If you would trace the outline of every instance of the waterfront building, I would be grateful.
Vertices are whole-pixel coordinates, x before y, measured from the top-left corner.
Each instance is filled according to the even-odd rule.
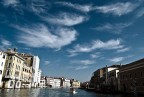
[[[118,69],[114,69],[114,70],[108,72],[108,77],[107,84],[108,86],[110,91],[118,91],[118,79],[119,67]]]
[[[122,92],[126,92],[131,93],[129,92],[138,93],[143,93],[144,95],[144,58],[139,60],[138,60],[134,62],[124,65],[120,68],[120,84],[121,90]]]
[[[27,62],[25,61],[23,66],[22,73],[22,81],[21,88],[31,88],[32,76],[32,67],[25,63]]]
[[[38,87],[38,83],[40,83],[40,79],[41,75],[40,76],[41,72],[40,70],[39,72],[39,64],[40,60],[38,56],[36,56],[29,54],[22,53],[18,54],[21,55],[25,60],[26,64],[30,67],[31,67],[32,75],[31,87]]]
[[[70,79],[65,78],[64,77],[62,81],[63,85],[60,85],[65,88],[69,88],[70,86]]]
[[[37,80],[38,84],[40,84],[42,71],[39,69],[38,71],[38,75]]]
[[[95,71],[92,76],[90,82],[89,87],[91,88],[95,88],[99,89],[102,84],[103,79],[104,81],[103,76],[103,69],[99,69]]]
[[[32,83],[32,87],[37,87],[39,82],[38,78],[39,74],[39,64],[40,60],[38,56],[33,56],[33,66],[32,64],[33,72],[33,76]]]
[[[43,88],[46,87],[46,77],[45,76],[41,76],[40,83],[39,82],[39,87]]]
[[[6,88],[20,88],[21,84],[21,79],[22,71],[25,59],[18,55],[18,52],[17,54],[16,49],[12,50],[13,49],[9,49],[6,51],[7,55],[7,56],[4,69],[3,80],[3,87]]]
[[[61,78],[50,77],[46,77],[46,82],[47,86],[51,87],[52,88],[60,88],[61,86]]]
[[[2,80],[4,69],[6,59],[7,55],[6,53],[0,50],[0,87],[1,89],[3,84]]]
[[[73,80],[72,86],[75,88],[79,88],[80,86],[80,81],[76,80]]]
[[[89,86],[90,82],[88,81],[80,83],[80,87],[85,89],[89,88]]]
[[[94,72],[91,78],[89,85],[90,88],[95,88],[98,92],[100,90],[107,89],[107,88],[109,84],[108,79],[111,79],[107,77],[109,77],[108,74],[108,73],[111,74],[109,72],[117,69],[121,66],[119,65],[113,65],[111,66],[107,66],[99,69]]]

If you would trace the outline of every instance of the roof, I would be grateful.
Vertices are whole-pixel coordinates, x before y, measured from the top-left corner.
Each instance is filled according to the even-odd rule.
[[[136,61],[123,65],[122,66],[120,69],[124,69],[128,67],[132,67],[130,66],[134,67],[140,65],[144,65],[144,58],[140,59]]]

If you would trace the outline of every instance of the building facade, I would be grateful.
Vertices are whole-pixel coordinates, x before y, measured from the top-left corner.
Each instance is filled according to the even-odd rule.
[[[40,80],[39,87],[43,88],[46,87],[46,77],[44,76],[42,76]]]
[[[75,88],[79,88],[80,86],[80,82],[78,80],[74,80],[72,84],[73,87]]]
[[[114,92],[115,91],[119,91],[118,78],[119,69],[115,69],[109,72],[108,73],[108,77],[107,84],[109,88],[109,90]]]
[[[32,67],[26,64],[26,61],[24,65],[23,64],[22,75],[21,77],[22,81],[21,88],[31,88],[32,76]]]
[[[112,80],[112,78],[110,78],[111,76],[109,75],[113,72],[112,71],[116,72],[114,71],[120,67],[120,65],[113,65],[111,66],[107,66],[99,69],[94,72],[91,78],[89,86],[90,88],[94,88],[97,92],[98,91],[108,90],[108,88],[110,81],[109,83],[110,79]],[[118,74],[114,75],[117,76],[117,75]]]
[[[5,63],[7,55],[6,53],[0,50],[0,88],[3,88],[3,83],[2,79],[4,70]]]
[[[32,64],[33,74],[32,83],[32,87],[38,87],[38,82],[39,84],[40,80],[38,80],[39,72],[39,64],[40,60],[38,56],[33,56],[33,66]]]
[[[21,86],[21,79],[22,71],[25,59],[18,55],[15,48],[13,51],[12,49],[8,49],[6,53],[7,53],[7,56],[4,69],[3,80],[3,84],[4,88],[20,88]]]
[[[64,78],[62,81],[63,84],[62,87],[67,88],[71,87],[70,86],[70,79]]]
[[[140,59],[140,60],[124,65],[120,68],[120,87],[122,88],[120,88],[122,92],[133,93],[140,93],[144,94],[144,59]]]
[[[38,71],[38,75],[37,80],[38,84],[40,84],[42,71],[39,69]]]
[[[46,82],[47,86],[51,87],[52,88],[60,88],[61,86],[61,78],[50,77],[46,77]]]

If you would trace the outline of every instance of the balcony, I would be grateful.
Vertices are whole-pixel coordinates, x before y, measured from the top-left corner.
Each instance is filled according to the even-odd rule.
[[[12,76],[8,75],[7,75],[3,77],[6,78],[12,79]]]

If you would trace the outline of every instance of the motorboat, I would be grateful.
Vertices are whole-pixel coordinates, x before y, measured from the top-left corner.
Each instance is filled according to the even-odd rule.
[[[73,94],[77,93],[75,89],[73,87],[71,88],[70,89],[70,93],[74,93]]]

